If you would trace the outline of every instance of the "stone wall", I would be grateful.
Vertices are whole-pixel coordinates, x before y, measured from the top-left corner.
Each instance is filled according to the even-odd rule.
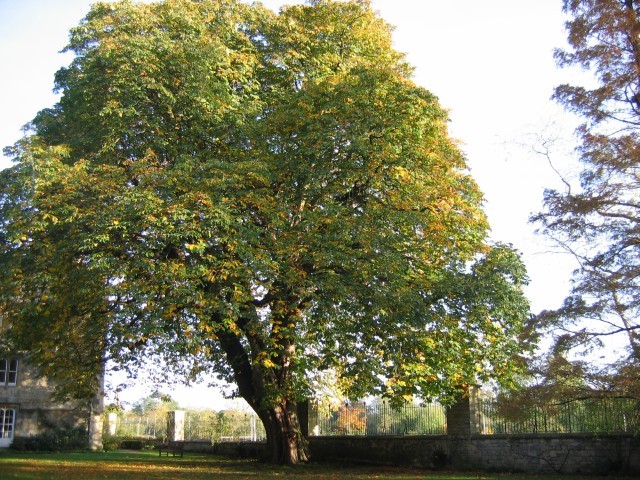
[[[443,435],[442,436],[384,437],[309,437],[311,452],[313,460],[338,460],[377,464],[418,466],[424,468],[450,468],[508,472],[583,474],[604,474],[615,473],[640,474],[640,437],[614,435],[604,436],[582,435],[475,435],[466,437]]]
[[[542,473],[605,474],[616,472],[640,475],[640,438],[629,435],[558,434],[554,435],[481,435],[481,420],[477,389],[471,388],[462,396],[458,402],[447,409],[447,434],[434,436],[380,437],[371,436],[359,437],[309,437],[312,457],[318,460],[341,460],[382,464],[407,465],[429,468],[443,467],[491,471]]]
[[[466,439],[460,443],[460,448],[467,451],[467,458],[461,463],[491,471],[519,471],[537,473],[606,474],[616,472],[632,474],[640,474],[640,438],[627,435],[568,435],[553,435],[483,436]]]
[[[604,436],[580,435],[501,435],[462,437],[444,435],[395,437],[391,436],[352,436],[308,437],[313,461],[341,461],[382,465],[397,465],[433,469],[446,468],[493,472],[522,472],[536,474],[560,473],[567,474],[604,475],[616,473],[631,475],[640,475],[640,437],[614,435]],[[220,443],[212,445],[208,442],[187,442],[183,448],[187,451],[256,458],[265,451],[266,443],[239,442]]]
[[[0,404],[8,408],[15,409],[16,413],[13,437],[28,437],[36,435],[46,430],[49,425],[69,426],[88,425],[90,432],[90,448],[96,450],[102,450],[102,418],[103,404],[101,395],[97,400],[91,416],[87,404],[72,401],[64,402],[54,400],[50,397],[53,389],[48,380],[38,375],[36,369],[28,365],[23,358],[19,357],[19,367],[16,385],[0,385]]]
[[[211,448],[211,452],[218,455],[228,456],[242,458],[249,458],[258,459],[263,458],[266,454],[266,442],[220,442],[212,445]],[[188,444],[192,443],[200,443],[198,442],[185,442],[185,451],[191,448]],[[195,449],[199,447],[199,445],[195,445]]]
[[[481,435],[481,417],[476,389],[470,389],[458,402],[447,409],[447,434],[422,436],[308,436],[312,460],[334,460],[363,463],[413,466],[432,469],[444,467],[465,470],[476,470],[508,472],[587,474],[607,474],[611,473],[640,474],[640,437],[629,435],[560,434],[496,435]],[[213,446],[216,453],[245,456],[254,456],[264,449],[264,444],[238,443],[224,443]],[[313,418],[304,409],[300,418]]]
[[[308,436],[311,455],[314,461],[332,460],[376,464],[413,466],[432,469],[443,468],[505,472],[583,474],[596,474],[601,475],[615,473],[640,475],[640,437],[629,435],[562,434],[480,435],[481,416],[476,392],[472,389],[455,404],[447,409],[447,435],[406,436]],[[219,443],[212,446],[206,442],[186,442],[184,451],[198,451],[245,457],[259,457],[266,447],[264,443],[239,442]],[[308,411],[302,407],[301,419],[311,418]]]
[[[333,460],[388,465],[397,465],[416,466],[426,468],[440,468],[448,465],[449,444],[447,435],[439,436],[405,436],[401,437],[389,436],[350,436],[308,437],[312,460]]]
[[[185,415],[185,411],[178,410],[168,412],[167,421],[167,436],[169,441],[176,442],[180,442],[184,441]]]
[[[52,400],[50,396],[52,388],[46,378],[39,377],[35,368],[29,366],[22,358],[19,358],[19,365],[17,385],[0,385],[0,402],[7,404],[15,404],[27,410],[35,410],[39,409],[52,410],[70,410],[77,409],[78,406],[72,402],[59,402]]]

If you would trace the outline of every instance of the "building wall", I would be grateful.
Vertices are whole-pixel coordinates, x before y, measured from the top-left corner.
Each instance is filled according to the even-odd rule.
[[[63,402],[56,401],[51,398],[52,387],[46,378],[39,378],[35,369],[24,362],[23,357],[16,356],[10,358],[18,358],[18,373],[16,385],[0,384],[0,408],[11,409],[15,410],[15,419],[13,437],[27,437],[36,435],[43,432],[52,425],[69,427],[81,425],[87,425],[87,421],[90,420],[91,439],[91,448],[102,449],[102,431],[101,424],[102,402],[100,397],[99,405],[91,419],[89,420],[88,406],[80,403],[71,401]],[[5,438],[0,440],[0,446],[6,447],[12,439]]]

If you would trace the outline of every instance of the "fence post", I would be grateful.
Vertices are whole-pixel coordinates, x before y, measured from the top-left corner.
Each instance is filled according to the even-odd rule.
[[[103,413],[94,411],[90,414],[88,427],[89,435],[89,446],[90,450],[95,451],[103,451],[103,439],[102,435],[103,427]]]
[[[457,402],[449,406],[446,411],[447,423],[447,435],[467,436],[482,433],[480,422],[482,413],[480,408],[479,395],[479,388],[475,386],[469,386],[463,390]]]
[[[303,437],[309,437],[309,399],[297,403],[297,412],[301,433]]]
[[[318,404],[317,400],[307,400],[307,435],[318,436],[320,435],[320,420]]]
[[[184,441],[185,411],[179,410],[168,412],[167,417],[167,433],[168,441],[173,442]]]
[[[118,414],[114,412],[112,412],[108,414],[108,431],[111,436],[115,436],[117,431],[117,428]]]
[[[467,468],[474,464],[471,440],[471,436],[477,434],[482,433],[481,426],[482,415],[479,398],[479,388],[475,386],[470,386],[460,390],[461,393],[457,402],[447,407],[446,414],[447,421],[448,451],[447,453],[452,466],[458,468]]]

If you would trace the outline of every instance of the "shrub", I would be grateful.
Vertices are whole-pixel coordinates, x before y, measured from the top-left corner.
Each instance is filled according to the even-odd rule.
[[[122,440],[120,443],[120,448],[124,449],[133,450],[143,450],[144,445],[144,441],[142,440],[130,439],[126,440]]]
[[[133,450],[153,450],[155,447],[155,441],[149,439],[139,438],[134,438],[127,436],[120,436],[104,435],[103,440],[103,447],[105,451],[112,451],[120,449]]]
[[[103,439],[103,449],[108,452],[117,450],[121,448],[121,441],[118,437],[110,436],[104,436]]]
[[[37,435],[29,437],[16,437],[12,443],[11,449],[22,451],[36,451],[49,452],[76,451],[86,449],[88,437],[87,430],[83,427],[55,427],[47,430]]]

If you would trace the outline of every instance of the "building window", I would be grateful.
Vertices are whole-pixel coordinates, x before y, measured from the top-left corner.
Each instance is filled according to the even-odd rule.
[[[15,409],[5,408],[0,408],[0,439],[12,439],[13,437],[15,421]]]
[[[18,369],[18,359],[0,359],[0,385],[17,385]]]

